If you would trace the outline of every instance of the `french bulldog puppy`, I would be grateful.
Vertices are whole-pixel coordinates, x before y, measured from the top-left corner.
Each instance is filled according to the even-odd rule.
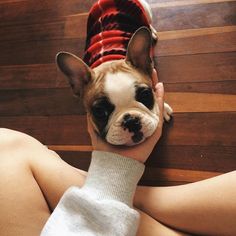
[[[151,25],[152,16],[150,8],[147,2],[143,0],[99,0],[91,9],[88,19],[87,30],[87,37],[84,58],[83,60],[70,53],[64,52],[57,53],[56,61],[59,68],[67,77],[72,88],[74,94],[82,98],[86,110],[90,118],[96,132],[105,140],[109,143],[115,145],[135,145],[143,141],[154,133],[159,121],[164,118],[159,116],[159,111],[154,95],[152,78],[153,66],[152,57],[153,45],[157,38],[156,31]],[[165,103],[164,106],[164,116],[165,120],[169,121],[172,113],[171,107]]]

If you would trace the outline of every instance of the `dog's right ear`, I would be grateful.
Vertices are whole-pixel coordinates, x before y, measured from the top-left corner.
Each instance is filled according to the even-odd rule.
[[[152,64],[152,60],[150,56],[152,44],[152,35],[150,30],[146,27],[141,27],[134,33],[129,42],[127,49],[126,61],[128,62],[135,67],[148,74],[151,76],[153,67]]]
[[[73,92],[76,96],[80,96],[83,90],[84,86],[90,82],[92,78],[92,71],[81,59],[74,55],[70,53],[66,52],[59,52],[56,56],[56,62],[59,68],[67,77],[72,88]]]

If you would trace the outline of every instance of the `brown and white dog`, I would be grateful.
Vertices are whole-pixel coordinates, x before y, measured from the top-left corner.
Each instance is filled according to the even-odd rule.
[[[153,134],[159,122],[163,117],[159,117],[159,111],[154,94],[152,80],[153,63],[150,54],[152,50],[152,40],[156,38],[156,32],[151,25],[152,16],[150,8],[146,1],[142,0],[99,0],[91,9],[88,21],[86,47],[85,52],[84,61],[72,54],[65,52],[58,53],[56,58],[57,64],[60,69],[68,78],[74,94],[82,97],[86,110],[97,133],[109,143],[116,145],[134,145],[140,143]],[[171,107],[165,103],[164,106],[164,116],[165,120],[169,121],[172,113]]]

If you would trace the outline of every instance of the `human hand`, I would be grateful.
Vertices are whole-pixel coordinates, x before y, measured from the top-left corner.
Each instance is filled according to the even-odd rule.
[[[157,83],[157,75],[155,70],[153,73],[153,80],[155,83],[155,91],[156,99],[159,109],[159,117],[160,119],[157,127],[153,135],[148,138],[142,143],[138,145],[130,147],[124,146],[115,146],[108,143],[103,140],[96,134],[92,125],[89,117],[87,117],[88,129],[91,138],[93,149],[102,151],[116,153],[123,156],[134,159],[140,162],[144,163],[147,159],[151,153],[155,145],[161,136],[162,132],[163,121],[164,97],[164,88],[162,83]]]

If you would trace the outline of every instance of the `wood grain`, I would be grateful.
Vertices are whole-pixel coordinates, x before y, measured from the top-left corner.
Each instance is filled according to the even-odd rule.
[[[175,39],[190,38],[194,37],[211,35],[218,34],[234,32],[236,31],[236,26],[226,26],[222,27],[216,27],[206,28],[194,29],[176,30],[159,32],[157,33],[158,35],[158,40],[161,41]]]
[[[187,112],[185,113],[192,112],[235,112],[236,110],[236,95],[220,94],[195,93],[173,92],[169,92],[171,93],[166,93],[166,102],[172,105],[173,110],[174,109],[175,113],[182,112]]]
[[[157,45],[155,52],[157,56],[178,55],[200,54],[211,53],[228,52],[232,52],[236,50],[236,46],[234,42],[236,41],[236,32],[234,31],[235,32],[219,33],[209,35],[205,35],[193,37],[177,39],[165,40],[161,41]]]
[[[235,155],[236,151],[236,146],[208,146],[186,145],[171,145],[165,144],[163,145],[157,145],[146,163],[146,167],[147,166],[158,168],[169,168],[173,169],[194,170],[206,171],[215,172],[227,172],[232,171],[236,169],[236,159]],[[48,147],[54,150],[65,160],[72,163],[77,165],[76,167],[84,169],[88,167],[90,160],[92,147],[83,145],[84,146],[79,145],[75,146],[69,145],[51,145]]]
[[[236,21],[234,13],[236,10],[236,3],[224,3],[220,9],[218,5],[204,5],[188,9],[176,8],[179,10],[169,8],[158,10],[154,10],[153,15],[154,16],[153,25],[156,26],[160,40],[173,38],[176,37],[189,37],[194,35],[198,35],[228,32],[235,29],[234,23]],[[20,19],[21,24],[18,22],[8,22],[10,18],[5,19],[1,22],[0,35],[1,35],[0,42],[11,41],[17,41],[19,42],[37,40],[45,40],[62,39],[85,38],[86,35],[87,13],[82,13],[78,12],[77,14],[68,15],[55,17],[45,21],[45,17],[35,22],[33,18],[27,19],[27,22],[21,22],[24,17]],[[220,13],[215,10],[216,6]],[[194,8],[196,12],[193,14]]]
[[[1,10],[4,12],[9,12],[8,18],[1,20],[0,35],[0,45],[2,53],[0,60],[0,64],[4,65],[15,64],[42,64],[54,62],[54,58],[56,53],[61,50],[66,50],[75,53],[82,57],[84,46],[84,41],[86,30],[86,14],[80,15],[81,11],[76,12],[72,11],[70,16],[60,12],[72,7],[75,2],[69,7],[65,6],[65,2],[60,3],[49,1],[48,5],[40,3],[33,11],[30,1],[26,1],[28,5],[29,9],[25,6],[23,13],[25,12],[24,17],[15,19],[10,13],[14,12],[10,8]],[[232,25],[235,23],[235,17],[236,3],[231,3],[213,4],[206,4],[194,6],[197,9],[193,16],[194,9],[184,7],[184,9],[174,8],[174,12],[177,18],[175,20],[172,8],[168,8],[168,13],[163,10],[153,14],[160,18],[152,24],[160,31],[165,31],[159,33],[160,37],[160,42],[156,52],[157,56],[178,55],[215,52],[212,45],[216,45],[217,52],[227,52],[235,50],[235,26]],[[39,18],[37,11],[44,16]],[[92,4],[89,2],[86,9]],[[52,4],[57,7],[52,8]],[[29,16],[26,14],[29,10]],[[50,18],[46,20],[49,14]]]
[[[44,116],[53,115],[80,114],[85,114],[81,100],[73,96],[73,94],[70,88],[63,89],[44,89],[18,90],[6,90],[0,91],[0,103],[3,103],[0,107],[0,112],[2,116],[8,115],[12,116],[23,115],[46,115]]]
[[[194,182],[213,177],[217,176],[222,173],[216,172],[209,172],[184,170],[174,169],[164,169],[148,167],[144,173],[144,178],[151,181],[153,180],[160,179],[163,181],[178,181]]]
[[[189,183],[198,181],[217,176],[218,175],[222,173],[223,172],[211,171],[188,170],[172,168],[160,168],[151,167],[147,166],[144,174],[139,184],[142,185],[152,185],[156,186],[157,185],[161,186],[172,185],[177,185]],[[84,153],[79,153],[65,156],[63,153],[58,153],[64,158],[62,159],[66,161],[70,164],[76,167],[84,170],[87,171],[90,163],[90,158],[82,157]]]
[[[54,63],[55,59],[55,55],[60,51],[68,51],[73,53],[81,57],[83,53],[84,49],[84,40],[77,38],[67,39],[42,40],[38,39],[34,41],[12,42],[1,42],[0,44],[2,56],[0,58],[0,65],[16,65],[35,64],[39,64]],[[184,55],[224,52],[231,52],[235,51],[236,47],[235,43],[236,39],[236,31],[232,31],[234,32],[218,33],[214,34],[183,38],[178,39],[164,40],[160,41],[157,46],[155,52],[156,56]]]
[[[65,77],[58,70],[55,63],[51,64],[34,64],[20,65],[0,66],[0,77],[1,83],[0,90],[7,89],[25,89],[48,88],[61,88],[70,87]]]
[[[235,126],[236,112],[219,112],[215,113],[176,113],[171,124],[165,124],[164,129],[163,136],[160,141],[159,145],[185,145],[216,146],[232,146],[236,145]],[[18,116],[16,117],[12,116],[6,117],[2,116],[0,120],[0,127],[12,128],[30,134],[45,144],[52,145],[86,145],[90,144],[90,140],[86,130],[86,116],[70,115],[66,116]]]
[[[10,23],[17,22],[20,24],[26,24],[30,22],[41,22],[50,21],[53,19],[58,17],[87,12],[95,1],[96,0],[88,0],[81,2],[81,0],[55,0],[39,1],[37,2],[29,0],[17,1],[13,1],[11,0],[7,1],[3,0],[5,1],[0,1],[0,21],[4,25],[6,21]]]
[[[235,68],[236,60],[236,52],[227,52],[225,53],[218,53],[200,54],[192,55],[172,56],[156,57],[157,61],[158,75],[160,80],[169,83],[197,82],[200,86],[202,82],[214,81],[212,82],[221,81],[227,81],[231,82],[235,81],[236,75],[236,66]]]
[[[204,28],[222,26],[235,25],[235,19],[236,3],[235,1],[229,2],[214,3],[214,1],[208,4],[192,4],[190,3],[194,1],[179,1],[178,2],[170,3],[168,7],[160,8],[154,8],[153,25],[158,27],[156,27],[158,31],[174,30],[181,29],[189,29]],[[176,6],[172,7],[171,4],[176,4]],[[181,3],[187,3],[182,5]],[[196,3],[200,2],[195,1]]]
[[[148,0],[153,10],[153,26],[158,29],[159,42],[155,52],[155,62],[158,69],[159,80],[165,82],[165,99],[173,107],[175,112],[173,120],[168,124],[164,125],[163,135],[150,156],[145,173],[140,183],[146,185],[175,185],[194,182],[236,169],[236,58],[236,0]],[[30,0],[1,0],[0,8],[0,127],[15,129],[30,134],[57,152],[67,162],[72,165],[85,170],[89,167],[92,149],[89,136],[86,130],[86,119],[81,101],[73,97],[72,93],[66,80],[56,67],[55,62],[55,56],[58,51],[65,50],[82,57],[84,48],[86,33],[86,23],[89,9],[96,0],[52,0],[35,2]]]
[[[74,97],[70,88],[64,88],[62,89],[42,89],[20,90],[0,90],[0,103],[3,103],[0,107],[0,112],[2,116],[33,115],[44,115],[48,116],[63,115],[81,115],[85,114],[82,101],[78,98]],[[209,93],[183,92],[166,92],[165,98],[166,102],[170,104],[174,110],[175,113],[186,112],[186,113],[193,112],[236,112],[236,94],[221,94]],[[181,91],[182,86],[179,86],[179,91]],[[234,88],[236,87],[236,83],[234,83]],[[197,84],[191,85],[197,87]]]
[[[215,81],[213,82],[200,82],[202,83],[197,82],[191,83],[192,82],[180,83],[165,83],[164,81],[164,85],[166,93],[171,92],[180,92],[184,93],[183,96],[187,93],[202,93],[205,98],[208,94],[225,94],[227,95],[232,94],[236,95],[236,82],[234,81]],[[213,107],[211,107],[212,110],[216,109]],[[219,104],[217,104],[217,108]],[[206,95],[203,94],[206,93]],[[229,101],[232,102],[234,101]]]
[[[157,0],[159,1],[153,0],[147,0],[147,2],[149,2],[152,8],[152,9],[159,8],[173,7],[184,6],[192,5],[205,4],[210,4],[226,2],[233,2],[236,0]]]
[[[159,79],[165,83],[165,87],[167,91],[198,92],[196,91],[204,92],[227,93],[232,94],[236,92],[235,86],[236,70],[235,64],[236,60],[236,52],[228,52],[226,53],[211,53],[211,54],[172,56],[156,57]],[[0,76],[1,84],[0,89],[20,89],[49,88],[64,88],[69,86],[63,75],[57,70],[55,62],[51,64],[32,64],[20,65],[0,66]],[[174,85],[168,84],[170,83],[174,83]]]

